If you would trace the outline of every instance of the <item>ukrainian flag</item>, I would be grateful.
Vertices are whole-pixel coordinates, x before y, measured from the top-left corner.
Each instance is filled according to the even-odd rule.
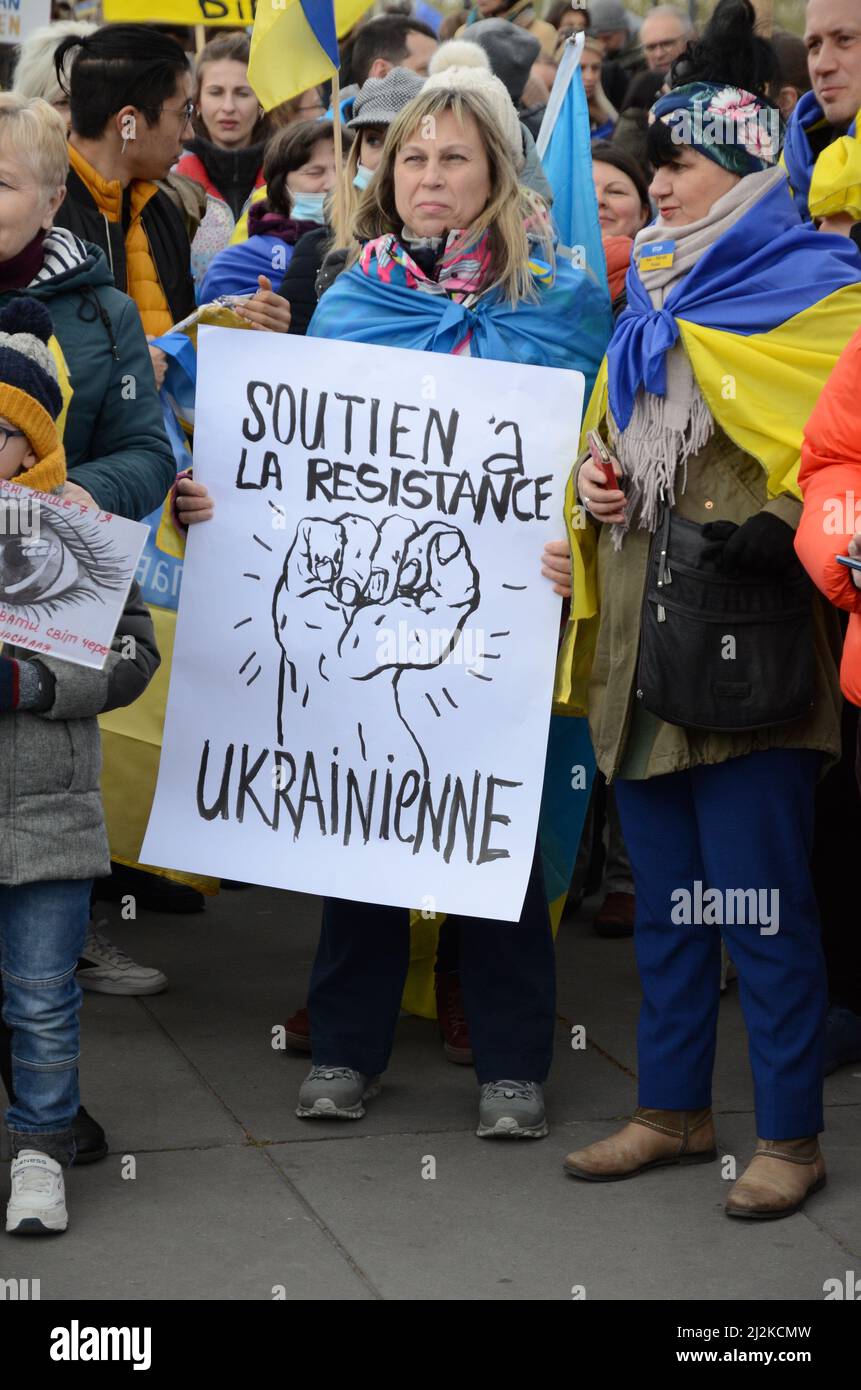
[[[262,105],[267,111],[331,77],[337,72],[340,61],[337,38],[349,31],[371,4],[371,0],[311,0],[259,0],[252,37],[249,70],[249,81]]]
[[[606,288],[607,276],[592,170],[591,138],[588,108],[580,68],[584,40],[583,35],[576,35],[566,42],[536,142],[537,151],[553,193],[553,216],[562,244],[578,254],[574,264],[591,271]]]

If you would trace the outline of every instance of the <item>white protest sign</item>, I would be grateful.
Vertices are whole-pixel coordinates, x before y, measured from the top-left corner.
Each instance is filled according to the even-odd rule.
[[[0,482],[0,642],[96,669],[103,669],[147,535],[147,526],[54,495],[34,491],[12,482]]]
[[[578,440],[584,382],[580,373],[331,341],[205,327],[200,330],[194,468],[215,499],[214,520],[191,529],[187,549],[159,783],[142,854],[143,862],[344,898],[513,920],[519,917],[535,846],[561,604],[539,571],[543,545],[564,535],[561,501]]]
[[[50,22],[51,0],[0,0],[0,44],[19,44],[35,29]]]

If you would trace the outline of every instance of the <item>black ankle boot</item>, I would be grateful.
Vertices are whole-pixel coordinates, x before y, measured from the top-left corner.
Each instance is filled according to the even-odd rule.
[[[72,1126],[76,1146],[75,1167],[98,1161],[106,1157],[108,1153],[108,1146],[104,1130],[98,1123],[81,1105]]]

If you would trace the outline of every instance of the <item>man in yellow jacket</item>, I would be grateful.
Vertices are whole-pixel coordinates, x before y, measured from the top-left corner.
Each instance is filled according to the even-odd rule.
[[[105,250],[117,286],[129,294],[138,306],[148,338],[159,336],[194,311],[195,299],[190,267],[190,244],[187,224],[174,199],[161,184],[181,154],[184,140],[192,137],[192,79],[188,57],[175,40],[144,25],[113,24],[85,36],[70,35],[56,49],[55,63],[60,81],[64,65],[70,61],[69,89],[71,121],[68,195],[55,222]],[[290,306],[267,283],[241,312],[255,326],[273,331],[287,331]],[[164,360],[154,348],[153,359],[158,380],[163,376]]]

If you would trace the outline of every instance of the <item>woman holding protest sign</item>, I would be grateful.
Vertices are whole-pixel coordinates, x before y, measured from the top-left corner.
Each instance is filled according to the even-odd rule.
[[[492,75],[452,67],[434,76],[391,125],[375,178],[360,201],[354,227],[357,243],[352,265],[323,296],[308,333],[314,336],[580,369],[591,382],[610,324],[608,298],[585,273],[555,260],[550,223],[542,200],[518,184],[516,166],[521,154],[520,126],[507,92]],[[550,1066],[554,1020],[554,953],[540,860],[536,854],[520,920],[516,925],[473,918],[460,921],[460,970],[480,1090],[479,1136],[540,1137],[547,1133],[542,1086]],[[409,914],[403,909],[327,899],[309,998],[314,1066],[300,1089],[299,1116],[358,1119],[388,1063],[408,964]],[[553,543],[545,557],[544,573],[556,579],[565,576],[564,543]]]
[[[557,696],[587,702],[597,764],[614,786],[636,887],[636,943],[644,998],[639,1027],[639,1108],[622,1131],[567,1156],[565,1170],[582,1180],[615,1181],[664,1165],[706,1162],[717,1157],[711,1100],[723,934],[737,969],[754,1075],[758,1141],[753,1161],[728,1194],[727,1215],[763,1219],[788,1216],[826,1181],[820,1150],[825,973],[809,862],[816,780],[840,751],[839,696],[826,619],[792,549],[801,509],[797,476],[803,426],[861,311],[861,267],[847,242],[803,225],[779,166],[780,116],[761,94],[772,74],[770,49],[754,34],[755,14],[747,0],[723,4],[700,42],[673,66],[674,89],[655,103],[648,140],[658,220],[637,234],[626,309],[617,326],[585,423],[603,429],[615,458],[594,441],[575,473],[576,490],[596,525],[570,534],[574,556],[571,642],[564,645]],[[620,486],[608,483],[607,459]]]

